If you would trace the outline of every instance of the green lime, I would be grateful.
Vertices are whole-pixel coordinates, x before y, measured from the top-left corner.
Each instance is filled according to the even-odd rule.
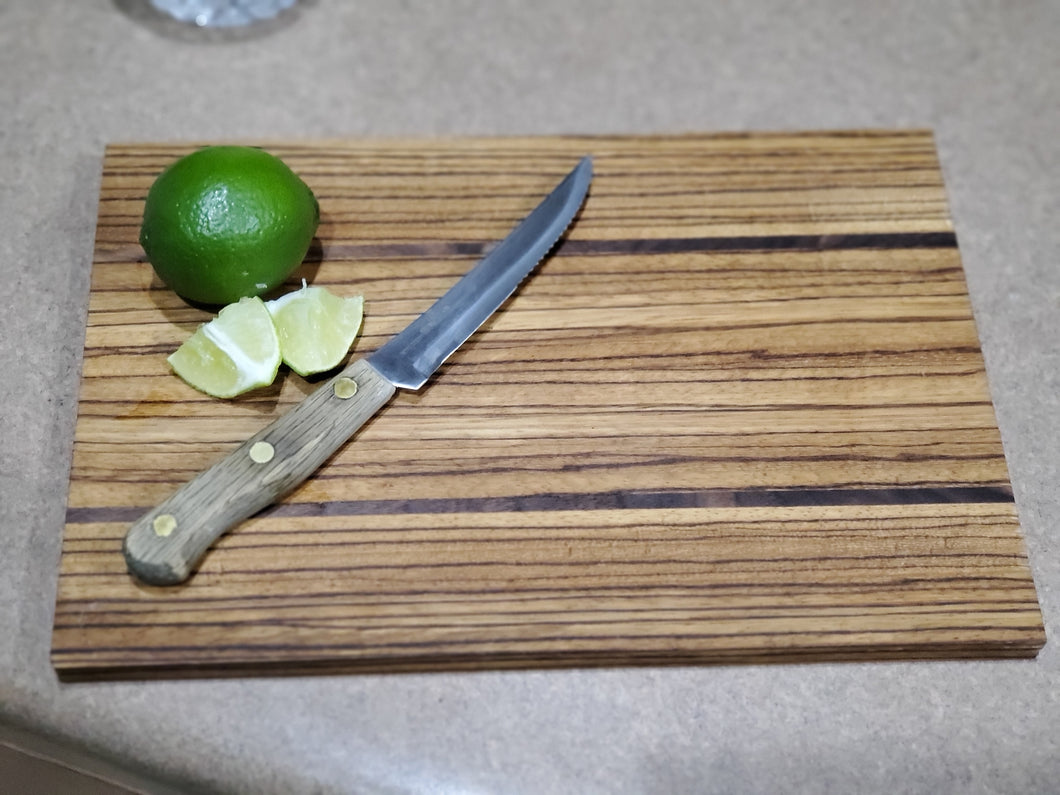
[[[140,241],[154,269],[165,284],[186,300],[207,304],[229,304],[248,296],[259,296],[280,285],[303,261],[319,223],[319,205],[311,189],[282,160],[258,148],[241,146],[209,146],[181,158],[165,169],[151,186],[145,204]]]
[[[167,360],[175,372],[193,387],[215,397],[229,398],[258,387],[270,385],[275,378],[281,359],[279,342],[271,316],[260,298],[250,297],[224,307],[216,318],[198,328]]]
[[[363,313],[363,296],[343,297],[334,294],[323,287],[305,287],[266,303],[266,307],[273,319],[284,363],[300,375],[305,376],[330,370],[337,366],[347,354],[362,325]]]

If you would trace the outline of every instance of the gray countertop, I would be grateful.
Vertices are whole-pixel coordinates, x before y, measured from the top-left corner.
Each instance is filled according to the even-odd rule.
[[[129,16],[133,1],[7,0],[0,8],[0,395],[0,603],[0,729],[40,737],[182,791],[270,793],[1048,792],[1060,783],[1060,657],[1052,639],[1036,660],[572,670],[65,685],[57,680],[48,656],[75,412],[102,151],[109,141],[820,129],[927,126],[935,130],[1020,514],[1050,638],[1055,640],[1060,614],[1060,562],[1056,532],[1060,508],[1060,222],[1060,4],[1053,2],[753,2],[554,0],[317,0],[258,35],[234,41],[202,41]]]

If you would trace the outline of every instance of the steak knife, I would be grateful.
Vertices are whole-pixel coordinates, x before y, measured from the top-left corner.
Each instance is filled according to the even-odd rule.
[[[175,585],[188,579],[215,540],[243,520],[265,508],[308,478],[400,389],[419,390],[434,372],[503,304],[560,239],[582,206],[592,179],[592,160],[586,156],[515,229],[427,310],[402,331],[365,358],[355,360],[293,408],[208,469],[203,471],[131,525],[124,539],[123,552],[129,572],[148,585]]]

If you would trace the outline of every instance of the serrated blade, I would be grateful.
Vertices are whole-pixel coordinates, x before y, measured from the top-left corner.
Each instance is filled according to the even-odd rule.
[[[592,160],[586,156],[543,201],[501,242],[424,313],[367,358],[372,367],[397,387],[415,390],[421,388],[442,363],[453,353],[511,296],[519,285],[548,253],[564,233],[583,203],[592,178]]]

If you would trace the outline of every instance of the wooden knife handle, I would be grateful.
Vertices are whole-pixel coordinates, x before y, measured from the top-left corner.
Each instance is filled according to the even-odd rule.
[[[187,579],[212,543],[233,526],[269,505],[310,476],[348,438],[390,400],[396,388],[363,359],[355,361],[281,417],[239,446],[236,450],[180,488],[171,497],[136,521],[126,534],[122,550],[130,573],[150,585],[174,585]]]

